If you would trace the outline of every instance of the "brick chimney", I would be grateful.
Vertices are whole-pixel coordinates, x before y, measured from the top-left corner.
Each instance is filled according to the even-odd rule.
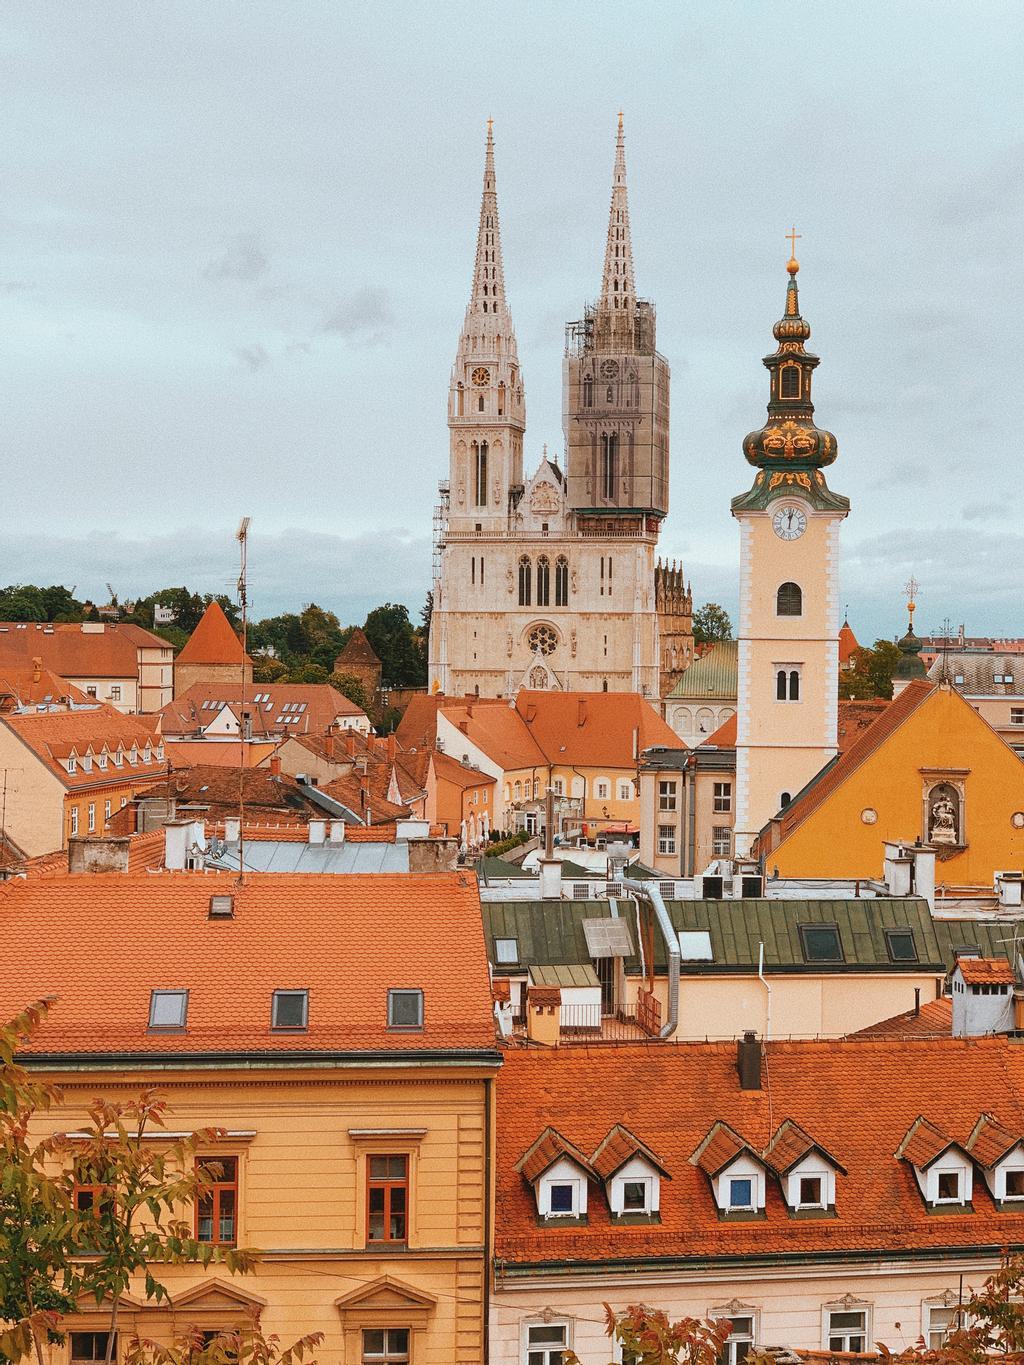
[[[355,735],[353,731],[347,730],[345,736],[345,746],[347,755],[352,758],[355,758],[356,748]]]
[[[328,733],[325,737],[325,750],[327,758],[333,761],[335,757],[335,737],[332,733]]]
[[[387,756],[389,761],[394,762],[396,755],[396,738],[394,733],[387,735],[386,748]]]
[[[279,754],[275,753],[271,755],[269,762],[269,769],[272,777],[279,777],[281,774],[281,759]]]
[[[38,683],[41,677],[42,661],[41,657],[33,657],[32,661],[33,669],[33,682]]]

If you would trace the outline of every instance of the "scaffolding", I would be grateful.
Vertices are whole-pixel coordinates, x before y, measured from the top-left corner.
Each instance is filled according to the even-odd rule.
[[[435,588],[440,578],[441,566],[441,559],[446,537],[450,504],[450,484],[448,480],[441,480],[438,485],[438,499],[434,506],[433,523],[433,547],[432,574]]]

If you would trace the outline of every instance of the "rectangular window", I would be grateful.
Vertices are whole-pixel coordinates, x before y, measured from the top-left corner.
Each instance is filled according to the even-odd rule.
[[[954,1326],[958,1309],[951,1307],[929,1306],[926,1310],[927,1316],[926,1331],[928,1350],[938,1351],[942,1347]]]
[[[184,1030],[187,1020],[188,990],[152,990],[149,1019],[149,1028],[153,1030]]]
[[[407,1239],[408,1196],[409,1192],[408,1169],[408,1157],[404,1155],[370,1155],[367,1160],[367,1242],[405,1243]]]
[[[648,1209],[648,1184],[645,1179],[623,1181],[623,1202],[622,1206],[625,1213],[646,1213]]]
[[[1008,1170],[1005,1174],[1005,1190],[1004,1197],[1008,1199],[1024,1199],[1024,1170]]]
[[[893,963],[908,962],[918,962],[918,956],[913,931],[909,929],[892,929],[884,931],[888,954],[890,959]]]
[[[841,939],[838,926],[834,924],[799,925],[799,931],[805,963],[840,963],[844,961]]]
[[[564,781],[560,778],[555,778],[552,784],[554,795],[560,797],[564,795]]]
[[[405,1328],[386,1328],[384,1329],[364,1329],[362,1335],[362,1365],[404,1365],[411,1360],[409,1349],[409,1330]]]
[[[100,1362],[105,1361],[108,1341],[108,1332],[70,1332],[70,1359],[76,1365],[80,1362]],[[111,1360],[117,1361],[117,1336],[115,1332]]]
[[[728,857],[731,853],[731,830],[727,827],[715,826],[712,830],[712,855],[718,857]]]
[[[95,803],[89,803],[87,807],[87,829],[90,833],[95,831]]]
[[[548,1192],[549,1196],[548,1200],[550,1212],[556,1215],[573,1215],[576,1210],[576,1186],[570,1182],[550,1184]]]
[[[753,1208],[753,1180],[749,1178],[733,1178],[729,1180],[729,1191],[728,1208],[733,1209],[741,1209],[745,1210]]]
[[[659,809],[663,811],[675,811],[677,807],[677,782],[659,780]]]
[[[1010,724],[1024,726],[1024,707],[1010,707]]]
[[[658,850],[659,854],[674,854],[676,851],[676,831],[674,826],[670,825],[658,825]]]
[[[196,1241],[221,1246],[234,1246],[237,1241],[238,1179],[238,1161],[236,1157],[207,1158],[196,1162],[196,1170],[203,1178],[203,1184],[196,1197],[195,1230]]]
[[[562,1365],[564,1354],[569,1345],[567,1325],[544,1324],[528,1326],[526,1365]]]
[[[495,940],[495,958],[497,963],[503,965],[518,963],[518,940],[514,938],[500,938]]]
[[[423,1029],[424,1015],[423,990],[407,990],[393,989],[388,991],[387,1021],[389,1028],[404,1029]]]
[[[828,1312],[828,1328],[827,1335],[829,1351],[860,1352],[865,1351],[867,1338],[866,1329],[866,1311],[837,1311]]]
[[[715,782],[713,793],[713,810],[717,813],[729,813],[732,808],[732,782]]]
[[[104,821],[109,821],[112,811],[111,800],[106,800],[104,804]]]
[[[96,698],[97,694],[97,689],[96,685],[87,685],[85,690],[88,697],[92,698]]]
[[[816,1208],[823,1207],[823,1182],[820,1176],[800,1177],[798,1202],[800,1207],[807,1207]]]
[[[70,832],[72,836],[78,835],[79,815],[78,807],[72,807],[70,813]]]
[[[274,1030],[302,1030],[307,1027],[308,1017],[308,990],[275,990],[272,997],[272,1021],[271,1025]]]
[[[754,1320],[752,1316],[739,1316],[731,1318],[732,1329],[724,1347],[720,1360],[720,1365],[742,1365],[754,1347]]]
[[[959,1172],[939,1172],[937,1179],[937,1202],[960,1202],[961,1177]]]
[[[122,690],[120,685],[111,685],[110,692],[110,699],[113,701],[120,701],[121,699]]]

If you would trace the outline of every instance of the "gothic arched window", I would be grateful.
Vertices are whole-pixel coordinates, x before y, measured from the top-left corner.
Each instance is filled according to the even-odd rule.
[[[586,375],[583,381],[583,405],[587,407],[593,406],[593,380],[591,375]]]
[[[785,582],[779,588],[777,594],[777,616],[798,617],[802,615],[802,590],[798,584],[791,582]]]
[[[479,443],[472,443],[472,449],[474,453],[474,504],[478,507],[485,507],[487,503],[488,447],[486,440]]]
[[[462,418],[465,414],[465,392],[463,384],[459,383],[457,387],[457,415]]]
[[[536,602],[538,606],[545,606],[549,605],[550,585],[550,564],[547,556],[541,556],[538,561],[536,579]]]
[[[480,394],[478,398],[478,411],[482,413],[484,410],[484,395]]]
[[[801,382],[801,375],[800,368],[794,364],[783,365],[780,375],[780,397],[787,399],[800,398]]]
[[[569,579],[568,561],[565,556],[559,556],[556,561],[555,570],[555,605],[563,607],[568,605]]]
[[[524,555],[519,559],[518,574],[518,598],[520,606],[531,606],[531,562],[528,556]]]
[[[603,433],[601,438],[602,450],[601,480],[602,496],[607,500],[614,500],[616,496],[618,439],[616,434]]]
[[[505,401],[505,386],[503,382],[498,385],[498,415],[500,416],[504,414]]]

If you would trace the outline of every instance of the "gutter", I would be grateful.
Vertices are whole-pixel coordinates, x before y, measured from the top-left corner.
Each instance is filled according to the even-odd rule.
[[[759,945],[758,977],[767,992],[767,1000],[765,1034],[765,1042],[771,1039],[771,994],[772,988],[764,976],[764,945],[762,940]]]
[[[631,884],[627,893],[644,900],[652,906],[665,943],[667,955],[668,995],[668,1016],[658,1035],[659,1040],[665,1040],[674,1034],[678,1025],[679,1008],[680,952],[679,943],[656,881],[639,881]]]
[[[171,1070],[212,1067],[234,1070],[260,1070],[295,1067],[341,1069],[370,1066],[399,1068],[415,1064],[440,1064],[459,1067],[500,1066],[503,1060],[501,1053],[492,1049],[433,1049],[411,1050],[368,1049],[363,1051],[280,1051],[263,1050],[240,1053],[201,1052],[156,1054],[135,1052],[79,1053],[23,1053],[18,1055],[18,1063],[30,1069],[99,1071],[131,1069],[150,1070]]]

